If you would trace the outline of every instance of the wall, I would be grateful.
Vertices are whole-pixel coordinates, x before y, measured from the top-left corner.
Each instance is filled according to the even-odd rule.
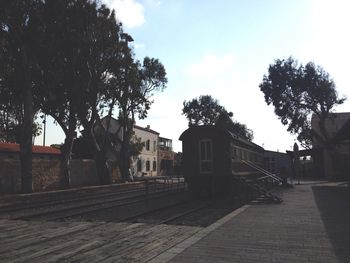
[[[53,160],[33,159],[33,168],[32,172],[33,176],[33,191],[40,191],[54,189],[59,189],[60,181],[60,164],[59,160]],[[71,187],[76,187],[92,185],[99,185],[99,180],[97,173],[95,163],[93,160],[82,160],[79,159],[71,161]],[[20,160],[11,159],[0,159],[0,192],[21,192],[21,187]],[[112,178],[112,182],[117,182],[121,180],[119,169],[115,162],[109,162],[109,168]]]
[[[133,160],[133,174],[142,175],[142,173],[147,175],[150,176],[156,176],[159,169],[158,152],[158,134],[151,132],[153,131],[148,131],[145,129],[139,129],[135,127],[134,128],[135,136],[142,139],[140,140],[145,143],[145,145],[137,159]],[[148,172],[146,169],[146,164],[148,160],[150,164],[150,168]],[[137,162],[141,161],[141,171],[139,171],[137,163],[139,163]],[[149,151],[146,147],[146,143],[148,139],[149,141]],[[154,160],[156,163],[156,170],[153,170],[153,164]]]
[[[50,160],[34,159],[32,163],[33,191],[37,191],[44,190],[52,188],[56,188],[59,184],[59,173],[60,169],[58,160]],[[20,160],[12,159],[0,159],[0,192],[21,192],[21,181]]]

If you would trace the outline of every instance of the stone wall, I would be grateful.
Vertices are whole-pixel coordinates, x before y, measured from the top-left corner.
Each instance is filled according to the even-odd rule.
[[[33,176],[33,191],[40,191],[54,189],[59,189],[60,177],[60,164],[59,160],[55,160],[33,159],[33,168],[32,172]],[[8,193],[21,191],[21,184],[20,161],[15,159],[0,159],[0,192]],[[82,160],[79,159],[71,161],[71,187],[76,187],[94,185],[99,185],[99,180],[97,173],[95,163],[93,160]],[[112,182],[117,182],[121,181],[121,177],[118,166],[115,162],[109,162],[109,170],[112,178]]]
[[[93,160],[85,159],[73,159],[70,166],[71,176],[70,181],[71,187],[75,187],[93,185],[97,185],[99,184],[99,180],[97,174],[95,163]]]

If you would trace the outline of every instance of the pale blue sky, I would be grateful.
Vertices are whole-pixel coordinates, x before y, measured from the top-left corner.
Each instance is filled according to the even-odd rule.
[[[268,150],[286,151],[294,144],[294,137],[289,134],[273,112],[273,108],[264,102],[264,97],[258,86],[267,70],[269,64],[273,63],[275,59],[292,56],[303,63],[313,61],[324,68],[335,80],[339,94],[350,98],[349,80],[348,76],[350,56],[349,46],[350,5],[347,1],[293,0],[238,1],[228,0],[215,1],[209,0],[104,0],[107,4],[116,9],[117,14],[124,25],[125,31],[134,38],[133,46],[137,58],[141,59],[145,56],[157,57],[164,65],[168,75],[168,87],[164,92],[155,94],[154,101],[147,119],[136,122],[142,126],[149,125],[164,137],[173,139],[175,151],[181,151],[181,144],[177,139],[187,127],[187,121],[181,113],[183,101],[202,95],[210,94],[229,110],[234,113],[234,119],[246,124],[254,133],[254,142],[263,146]],[[47,144],[63,142],[64,138],[58,126],[49,125],[47,132]],[[335,110],[338,111],[350,111],[350,100]],[[39,137],[35,142],[40,145],[43,138]]]

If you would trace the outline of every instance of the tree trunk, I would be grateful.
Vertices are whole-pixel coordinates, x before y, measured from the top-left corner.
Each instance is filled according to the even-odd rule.
[[[69,188],[71,181],[70,171],[70,167],[71,155],[74,137],[74,133],[73,135],[69,134],[71,135],[66,136],[65,141],[61,148],[61,152],[60,169],[61,173],[60,184],[61,188],[66,189],[64,188]]]
[[[61,188],[67,188],[69,187],[71,183],[70,168],[71,155],[72,151],[73,143],[75,135],[76,124],[76,120],[73,113],[70,113],[68,128],[66,135],[65,141],[61,148],[61,156],[60,165],[61,173],[60,184]]]
[[[104,152],[100,150],[101,151],[96,150],[95,155],[95,160],[97,172],[99,178],[100,184],[111,184],[111,177],[109,174],[109,170],[107,164],[107,159],[105,156]]]
[[[32,135],[33,113],[33,105],[32,90],[30,85],[26,82],[25,92],[24,97],[24,115],[23,124],[21,132],[20,153],[21,168],[22,190],[23,193],[27,193],[32,192],[33,188],[32,181]]]
[[[112,181],[111,178],[108,167],[107,160],[105,152],[105,147],[101,148],[96,139],[95,133],[94,132],[94,128],[93,124],[89,123],[85,123],[84,128],[89,131],[89,136],[91,141],[93,145],[95,160],[96,167],[97,171],[97,174],[99,178],[100,184],[111,184]],[[98,120],[98,116],[96,113],[96,119],[98,124],[101,125],[99,118]]]
[[[124,130],[123,135],[124,133],[120,155],[120,164],[119,164],[122,177],[123,181],[127,181],[129,176],[130,160],[130,153],[129,149],[130,139],[130,129],[126,128],[124,128]]]

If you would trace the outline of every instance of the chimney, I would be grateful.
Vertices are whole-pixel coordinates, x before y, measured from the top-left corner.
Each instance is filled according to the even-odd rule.
[[[147,125],[146,129],[149,130],[150,130],[150,125]]]

